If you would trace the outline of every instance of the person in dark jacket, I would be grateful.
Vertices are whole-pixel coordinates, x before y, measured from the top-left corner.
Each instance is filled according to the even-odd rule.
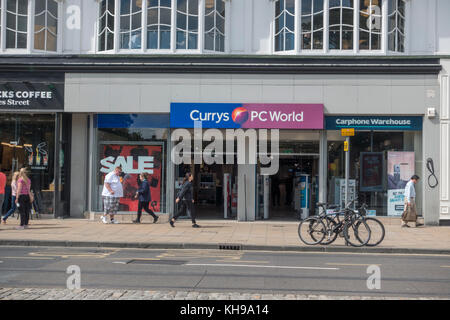
[[[180,216],[186,211],[190,214],[192,222],[192,227],[197,228],[201,227],[196,223],[193,207],[194,200],[193,197],[193,186],[192,182],[193,180],[193,176],[191,173],[187,173],[184,178],[182,186],[177,196],[176,201],[179,205],[179,209],[177,213],[173,218],[169,221],[171,226],[174,227],[174,223],[178,218]]]
[[[136,197],[138,197],[138,206],[137,219],[132,222],[135,223],[140,223],[142,213],[142,209],[143,209],[154,218],[153,224],[157,222],[158,218],[150,208],[149,210],[149,204],[151,201],[150,185],[148,181],[148,174],[144,172],[140,174],[139,179],[140,179],[140,183],[139,188],[136,193]]]

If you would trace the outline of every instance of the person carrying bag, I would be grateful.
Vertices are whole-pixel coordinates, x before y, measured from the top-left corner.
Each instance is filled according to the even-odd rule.
[[[28,228],[28,226],[32,204],[34,200],[34,196],[31,190],[31,182],[26,173],[26,169],[22,168],[19,173],[19,177],[17,183],[17,196],[15,201],[20,213],[20,226],[16,229],[24,229]]]

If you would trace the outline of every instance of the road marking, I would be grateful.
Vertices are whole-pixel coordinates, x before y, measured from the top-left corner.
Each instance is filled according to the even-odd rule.
[[[359,264],[343,263],[326,263],[326,265],[330,265],[343,266],[370,266],[372,265],[381,266],[381,264]]]
[[[441,268],[450,268],[450,266],[441,266]]]
[[[22,259],[39,260],[55,260],[55,258],[43,257],[3,257],[1,258],[8,259]]]
[[[127,264],[127,262],[119,261],[115,261],[111,263],[115,264]]]
[[[224,264],[185,264],[185,266],[202,266],[223,267],[238,267],[259,268],[266,268],[287,269],[294,269],[315,270],[341,270],[338,268],[333,268],[313,267],[303,267],[283,266],[271,266],[251,265],[244,265]]]
[[[237,260],[232,262],[239,263],[260,263],[265,264],[270,262],[268,261],[260,261],[252,260],[254,261],[250,260]],[[218,262],[231,262],[228,260],[215,260]]]
[[[38,252],[34,253],[29,253],[29,255],[34,256],[45,256],[52,257],[71,258],[78,258],[76,257],[83,258],[104,258],[110,255],[111,253],[98,254],[94,253],[53,253]]]

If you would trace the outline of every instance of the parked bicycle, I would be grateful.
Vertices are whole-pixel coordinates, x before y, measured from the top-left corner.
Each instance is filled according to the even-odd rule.
[[[322,210],[318,216],[309,217],[300,223],[298,231],[300,239],[306,244],[311,245],[319,244],[328,245],[334,242],[339,235],[345,238],[346,243],[355,247],[368,246],[375,246],[383,241],[385,234],[385,230],[383,224],[375,218],[371,217],[366,217],[366,211],[367,207],[364,203],[359,210],[352,210],[350,207],[355,200],[353,200],[345,206],[343,210],[338,210],[337,206],[331,206],[324,203],[316,203]]]

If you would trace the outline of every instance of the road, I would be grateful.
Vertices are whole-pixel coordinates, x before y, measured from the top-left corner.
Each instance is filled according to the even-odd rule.
[[[80,268],[81,288],[180,291],[257,293],[260,294],[306,294],[338,296],[409,297],[413,298],[428,297],[450,298],[450,256],[440,255],[354,254],[332,253],[195,250],[106,249],[54,247],[0,247],[0,288],[66,288],[67,279],[71,274],[66,273],[68,267],[74,265]],[[376,271],[380,272],[379,289],[373,277],[377,275]],[[368,277],[372,277],[369,283],[374,288],[368,289]]]

